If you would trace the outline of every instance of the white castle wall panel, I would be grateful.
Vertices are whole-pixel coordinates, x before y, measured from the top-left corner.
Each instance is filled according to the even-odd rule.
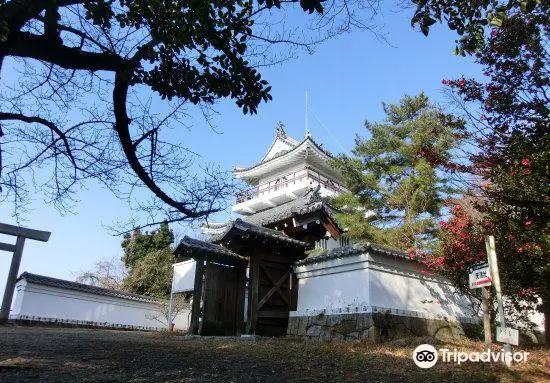
[[[16,286],[16,296],[10,317],[14,319],[32,319],[40,321],[56,321],[72,323],[91,322],[99,326],[144,328],[149,329],[166,329],[165,309],[163,304],[152,302],[144,302],[128,299],[81,292],[68,289],[40,285],[21,280]],[[187,330],[189,323],[189,309],[178,314],[174,322],[176,330]]]
[[[356,255],[297,267],[296,271],[299,282],[298,304],[297,311],[291,312],[291,316],[311,316],[323,313],[329,315],[352,313],[379,312],[389,311],[393,314],[399,315],[467,322],[478,322],[478,305],[459,293],[448,281],[441,277],[423,275],[421,266],[406,259],[364,253]]]

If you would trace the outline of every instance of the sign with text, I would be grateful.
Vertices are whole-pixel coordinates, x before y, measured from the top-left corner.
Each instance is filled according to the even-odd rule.
[[[487,286],[491,286],[492,282],[491,275],[490,277],[489,267],[487,263],[483,263],[485,264],[480,264],[476,265],[470,270],[469,279],[469,285],[471,289],[484,287]]]
[[[516,346],[519,345],[519,332],[517,329],[501,327],[497,327],[496,334],[496,338],[497,342],[506,343],[511,344]]]
[[[174,293],[190,291],[194,291],[194,283],[196,266],[196,262],[193,260],[189,260],[179,263],[173,264],[173,271],[172,292]]]

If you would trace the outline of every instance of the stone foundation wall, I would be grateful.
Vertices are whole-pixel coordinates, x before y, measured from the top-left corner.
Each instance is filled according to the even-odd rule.
[[[443,320],[393,315],[388,313],[356,313],[352,314],[330,315],[321,314],[314,316],[290,317],[286,336],[306,339],[329,340],[348,340],[369,339],[375,341],[380,341],[404,337],[431,336],[440,339],[450,338],[457,339],[463,338],[467,335],[474,335],[480,326],[473,324],[463,324]]]

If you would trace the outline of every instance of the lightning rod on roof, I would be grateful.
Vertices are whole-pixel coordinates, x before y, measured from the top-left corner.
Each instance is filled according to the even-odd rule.
[[[310,134],[308,126],[308,94],[306,90],[305,95],[305,135],[306,137],[310,136]]]

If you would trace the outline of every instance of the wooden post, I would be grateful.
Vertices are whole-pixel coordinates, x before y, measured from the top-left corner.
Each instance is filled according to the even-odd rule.
[[[250,269],[251,272],[249,280],[249,293],[248,297],[249,301],[249,313],[247,323],[247,334],[255,334],[257,327],[258,303],[259,274],[259,260],[254,256],[250,258],[251,262]]]
[[[485,346],[487,350],[491,350],[492,340],[492,336],[489,306],[490,291],[489,287],[482,287],[482,294],[483,316],[484,331],[485,339]]]
[[[297,276],[294,271],[291,272],[290,287],[291,287],[290,292],[290,298],[291,303],[289,308],[292,312],[297,310],[298,296],[298,292],[299,284]]]
[[[506,327],[504,310],[501,289],[497,258],[494,236],[485,236],[485,240],[488,257],[489,269],[491,276],[492,282],[495,289],[497,299],[500,323],[500,324],[504,329]],[[505,352],[512,352],[511,344],[506,343],[503,348]],[[511,361],[507,359],[504,361],[509,368],[511,365]]]
[[[25,241],[25,237],[18,235],[7,279],[4,294],[0,311],[0,324],[4,324],[7,323],[8,319],[14,291],[20,264]]]
[[[168,314],[167,323],[167,330],[170,332],[172,332],[172,325],[171,327],[172,321],[172,315],[173,297],[173,291],[171,287],[169,302]],[[172,285],[173,287],[173,282]]]
[[[5,324],[8,320],[16,282],[22,255],[24,244],[26,238],[39,241],[48,242],[51,232],[42,231],[16,226],[0,223],[0,233],[17,237],[16,244],[14,245],[4,243],[0,243],[0,250],[13,252],[12,262],[11,263],[1,307],[0,310],[0,324]]]
[[[44,242],[48,241],[51,234],[50,232],[42,231],[16,226],[0,223],[0,234],[5,234],[15,236],[21,236],[29,239],[36,240]]]
[[[236,335],[240,335],[243,331],[244,313],[244,303],[246,283],[246,264],[240,266],[236,266],[237,278],[237,285],[236,304],[235,319],[237,331]]]
[[[199,322],[201,302],[202,298],[203,280],[203,274],[205,269],[203,260],[196,260],[196,265],[194,285],[194,289],[192,307],[191,318],[189,330],[190,334],[199,334],[199,328],[200,322]]]

